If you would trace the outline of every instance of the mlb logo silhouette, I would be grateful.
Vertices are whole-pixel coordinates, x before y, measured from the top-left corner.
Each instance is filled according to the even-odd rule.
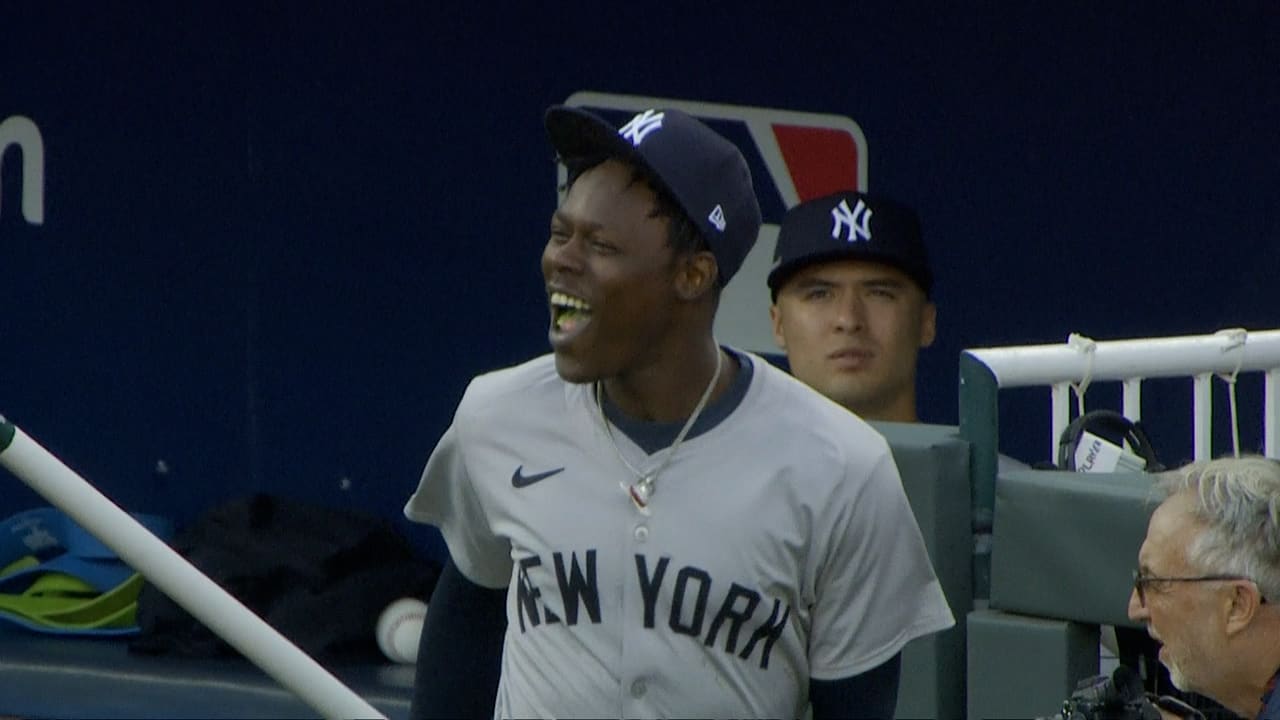
[[[737,145],[748,162],[764,220],[757,244],[723,293],[714,330],[719,341],[742,349],[766,353],[777,353],[768,319],[769,296],[766,281],[772,260],[779,224],[786,210],[800,202],[844,190],[867,191],[867,145],[861,128],[849,117],[769,108],[720,104],[674,99],[580,91],[568,97],[564,104],[589,109],[622,128],[638,113],[674,107],[694,116]],[[660,112],[635,118],[628,131],[634,144],[661,122]],[[562,186],[565,179],[562,168],[557,186]]]

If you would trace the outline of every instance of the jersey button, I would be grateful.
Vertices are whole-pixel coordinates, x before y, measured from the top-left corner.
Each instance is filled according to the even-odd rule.
[[[645,681],[642,679],[635,679],[631,685],[630,690],[631,696],[638,699],[644,696],[647,691],[647,687]]]
[[[649,533],[648,527],[644,525],[640,525],[635,527],[633,534],[636,541],[640,542],[644,542],[647,540]]]

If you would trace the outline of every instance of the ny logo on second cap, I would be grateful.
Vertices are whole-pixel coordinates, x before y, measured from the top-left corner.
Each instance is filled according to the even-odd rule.
[[[831,235],[833,239],[840,239],[842,227],[846,228],[846,242],[852,243],[861,240],[871,241],[871,232],[870,225],[872,212],[860,198],[855,208],[850,210],[846,200],[842,200],[836,207],[832,208],[831,213],[833,220]]]
[[[661,128],[665,113],[656,112],[652,108],[636,115],[619,129],[618,133],[631,142],[635,146],[639,146],[650,133]]]

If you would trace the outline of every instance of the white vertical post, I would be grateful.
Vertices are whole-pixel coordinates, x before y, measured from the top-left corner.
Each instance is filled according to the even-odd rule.
[[[1061,436],[1069,422],[1070,382],[1054,383],[1051,387],[1052,409],[1049,457],[1055,460],[1058,456],[1058,447]]]
[[[1280,367],[1266,371],[1264,382],[1264,454],[1269,457],[1280,459]]]
[[[1194,458],[1196,461],[1210,459],[1212,455],[1212,382],[1213,375],[1210,373],[1196,374],[1193,379],[1193,449]]]
[[[1141,384],[1144,378],[1138,377],[1133,377],[1124,380],[1122,384],[1123,390],[1123,415],[1133,421],[1140,421],[1142,416],[1141,407]]]
[[[1122,414],[1134,422],[1141,421],[1141,385],[1143,378],[1139,377],[1134,377],[1123,380],[1122,385],[1123,394],[1122,405]],[[1124,444],[1126,448],[1131,449],[1127,440]]]

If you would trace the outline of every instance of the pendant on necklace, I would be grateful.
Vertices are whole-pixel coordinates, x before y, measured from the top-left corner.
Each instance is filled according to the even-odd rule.
[[[653,493],[654,487],[654,477],[651,475],[646,475],[636,483],[627,488],[629,496],[638,510],[643,514],[648,514],[648,510],[647,505]]]

